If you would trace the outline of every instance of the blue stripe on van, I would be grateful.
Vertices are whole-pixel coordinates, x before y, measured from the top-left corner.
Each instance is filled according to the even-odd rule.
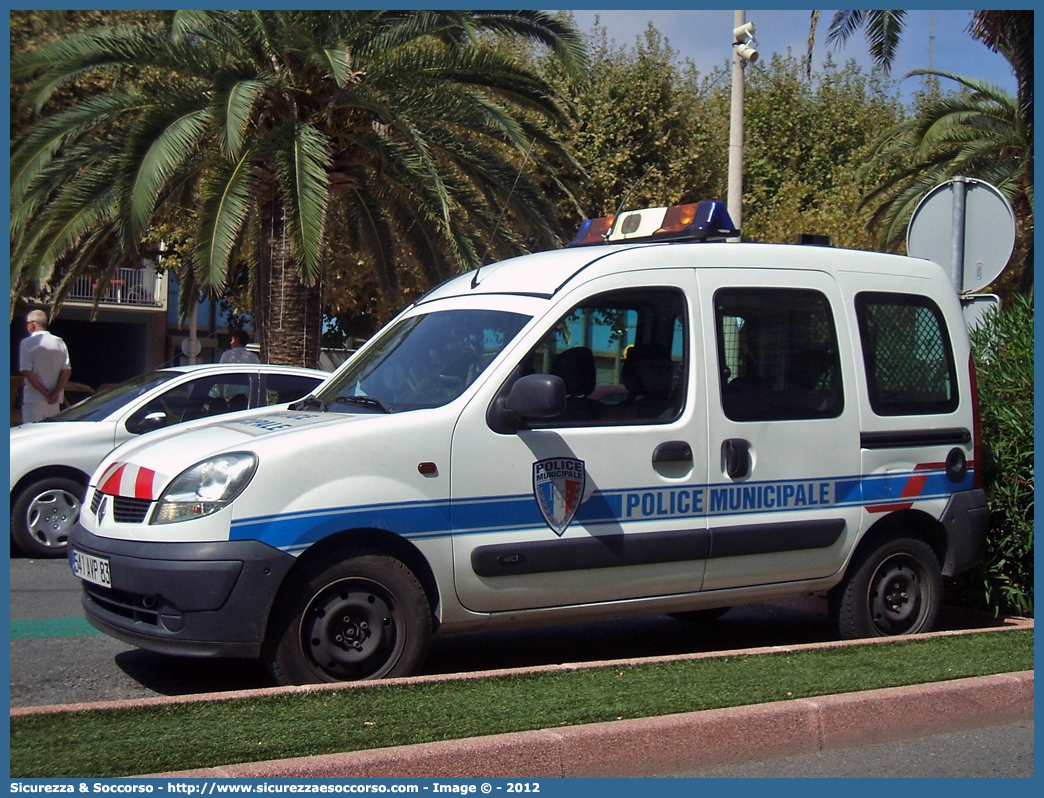
[[[952,493],[973,489],[973,473],[970,469],[962,483],[954,484],[941,469],[848,477],[718,484],[641,487],[595,492],[579,509],[573,523],[588,526],[612,524],[621,527],[656,519],[679,518],[740,517],[757,513],[792,513],[823,507],[879,506],[902,501],[913,502],[948,498]],[[442,537],[452,534],[488,534],[544,526],[543,520],[532,492],[455,501],[441,500],[347,506],[234,520],[230,533],[231,540],[256,539],[288,551],[298,551],[327,536],[345,529],[372,528],[387,530],[414,540]],[[912,479],[925,482],[915,496],[902,495]]]

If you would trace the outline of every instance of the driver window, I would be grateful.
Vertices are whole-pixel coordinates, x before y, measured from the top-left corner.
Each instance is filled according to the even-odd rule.
[[[529,356],[533,372],[558,376],[564,381],[567,395],[565,413],[532,426],[653,423],[669,421],[678,417],[684,404],[686,377],[686,342],[688,337],[683,295],[679,291],[668,289],[643,289],[601,295],[574,308],[549,331]]]

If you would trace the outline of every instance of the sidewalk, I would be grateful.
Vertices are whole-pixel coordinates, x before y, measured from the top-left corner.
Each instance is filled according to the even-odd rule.
[[[177,778],[362,778],[630,777],[665,775],[710,766],[877,743],[1033,719],[1034,673],[1015,673],[707,711],[388,748],[150,775]],[[320,685],[129,701],[12,709],[11,716],[92,709],[222,700],[284,692],[343,689],[343,685]],[[773,647],[666,657],[546,666],[495,672],[501,674],[575,669],[635,663],[783,652],[857,645],[872,645],[882,641],[862,640]],[[928,633],[910,639],[978,633],[1000,629],[1033,629],[1033,620],[1009,619],[1001,627]],[[482,678],[492,674],[488,672],[446,676],[425,676],[385,681],[402,683]]]

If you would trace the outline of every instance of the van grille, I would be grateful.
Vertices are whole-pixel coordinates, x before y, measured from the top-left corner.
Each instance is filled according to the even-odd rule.
[[[104,494],[102,494],[100,490],[95,490],[91,501],[90,508],[91,513],[96,517]]]
[[[128,497],[114,496],[112,504],[114,520],[119,523],[141,523],[145,518],[152,503],[149,499],[137,499]]]

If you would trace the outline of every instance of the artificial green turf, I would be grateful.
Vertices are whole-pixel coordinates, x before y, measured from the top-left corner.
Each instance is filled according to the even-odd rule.
[[[505,676],[484,679],[403,685],[370,684],[360,688],[214,702],[17,717],[11,719],[11,777],[114,777],[390,746],[659,715],[1026,670],[1033,668],[1033,631],[1019,630],[774,654],[739,656]]]

